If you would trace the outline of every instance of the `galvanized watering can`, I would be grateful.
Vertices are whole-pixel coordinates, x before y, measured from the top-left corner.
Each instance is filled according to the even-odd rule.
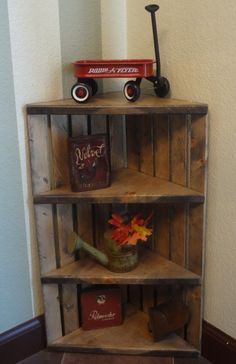
[[[88,253],[94,258],[102,265],[107,268],[111,271],[116,272],[127,272],[133,270],[137,266],[138,262],[138,251],[137,246],[118,246],[111,238],[111,232],[109,231],[104,234],[104,251],[101,251],[86,242],[79,236],[74,232],[70,236],[67,243],[67,249],[69,254],[73,254],[77,250],[82,249]]]

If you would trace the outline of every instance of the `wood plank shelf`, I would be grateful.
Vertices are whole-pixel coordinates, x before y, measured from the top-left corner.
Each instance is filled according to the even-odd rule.
[[[107,188],[97,190],[75,193],[71,191],[70,187],[63,187],[51,190],[34,196],[34,203],[38,204],[49,203],[55,204],[64,203],[75,203],[83,200],[90,203],[172,203],[190,202],[197,203],[204,203],[204,195],[200,193],[190,189],[162,179],[143,174],[134,170],[124,168],[112,172],[112,177],[111,186]]]
[[[126,114],[153,114],[151,113],[160,114],[170,114],[174,113],[183,114],[183,113],[196,114],[207,113],[207,105],[203,103],[199,103],[182,100],[163,98],[158,98],[152,95],[141,95],[140,99],[133,103],[127,102],[121,92],[114,92],[101,95],[93,96],[89,101],[84,104],[77,104],[74,100],[70,99],[31,104],[27,105],[27,113],[33,115],[40,114],[63,115],[68,114],[72,115],[87,114],[108,114],[113,115]]]
[[[87,257],[69,264],[61,268],[52,271],[45,275],[43,275],[41,279],[42,283],[74,283],[78,284],[82,283],[99,284],[176,284],[186,284],[197,285],[201,283],[201,278],[196,274],[160,256],[156,253],[147,249],[143,249],[140,259],[139,265],[132,271],[124,273],[115,273],[102,266],[89,257]]]
[[[86,331],[80,328],[65,336],[59,338],[49,345],[50,349],[58,351],[77,352],[118,354],[141,355],[174,356],[196,356],[200,353],[196,349],[180,337],[174,334],[171,335],[165,339],[155,343],[151,334],[148,329],[148,316],[143,312],[139,311],[126,316],[122,325],[108,328]]]

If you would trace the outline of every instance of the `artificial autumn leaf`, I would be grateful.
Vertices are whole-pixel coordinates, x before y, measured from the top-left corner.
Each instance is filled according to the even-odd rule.
[[[151,236],[152,232],[152,229],[146,228],[145,226],[133,225],[133,230],[138,233],[140,237],[139,239],[143,241],[146,241],[148,236]]]
[[[117,228],[113,230],[112,235],[112,239],[114,240],[120,245],[124,244],[127,239],[129,235],[129,229],[124,226],[121,228]]]
[[[138,232],[134,232],[131,236],[130,234],[125,241],[126,244],[135,245],[136,245],[138,241],[140,238],[140,236]]]
[[[109,223],[111,224],[119,227],[124,221],[124,219],[118,214],[114,214],[116,213],[112,214],[112,218],[108,220],[108,224]]]
[[[129,222],[125,222],[124,218],[119,215],[121,214],[116,214],[112,214],[112,218],[107,221],[114,226],[112,233],[112,239],[116,241],[118,245],[123,245],[127,244],[132,245],[136,245],[139,240],[143,241],[147,241],[147,238],[152,234],[152,230],[146,227],[147,223],[150,219],[151,214],[145,221],[140,214],[136,214]]]

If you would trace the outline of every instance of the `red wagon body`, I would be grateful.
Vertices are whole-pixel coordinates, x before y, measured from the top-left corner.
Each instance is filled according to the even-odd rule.
[[[155,52],[155,62],[151,59],[133,59],[111,60],[78,60],[74,62],[74,74],[77,79],[77,83],[72,86],[71,95],[76,102],[84,102],[89,99],[89,97],[97,93],[98,87],[97,83],[95,79],[102,78],[135,78],[135,80],[130,80],[125,83],[123,91],[125,96],[128,101],[136,101],[140,95],[140,85],[143,78],[149,81],[153,84],[156,95],[160,97],[164,97],[168,94],[170,87],[169,82],[165,77],[161,77],[160,68],[160,60],[157,30],[156,25],[155,12],[159,9],[158,5],[152,4],[154,5],[148,5],[144,8],[151,14]],[[154,73],[153,66],[156,62],[156,69]]]
[[[125,60],[79,60],[74,62],[74,71],[75,77],[80,78],[138,78],[149,77],[153,76],[153,65],[155,62],[151,59],[129,59]]]

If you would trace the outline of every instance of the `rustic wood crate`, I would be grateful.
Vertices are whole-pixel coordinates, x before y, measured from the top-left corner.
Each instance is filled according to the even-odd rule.
[[[32,184],[35,207],[35,213],[45,308],[48,345],[56,350],[99,352],[130,354],[181,355],[185,356],[196,355],[200,348],[202,295],[201,288],[204,239],[206,170],[207,166],[207,105],[168,99],[161,100],[153,96],[143,96],[138,102],[130,104],[114,94],[98,97],[83,105],[76,105],[73,100],[68,100],[30,105],[27,107]],[[86,267],[88,271],[82,269],[79,264],[88,258],[80,253],[80,258],[68,255],[66,248],[66,241],[71,231],[75,230],[86,241],[99,248],[103,240],[103,235],[107,227],[106,222],[112,210],[120,210],[124,206],[132,211],[154,212],[153,223],[154,232],[147,248],[152,254],[149,274],[145,267],[137,271],[137,276],[133,273],[124,273],[115,277],[105,269],[90,261]],[[105,132],[109,135],[111,155],[112,180],[111,193],[107,189],[75,194],[70,192],[67,141],[69,136],[75,136]],[[80,326],[78,295],[84,284],[106,284],[112,282],[122,286],[123,303],[131,303],[140,310],[136,317],[128,320],[127,327],[109,329],[111,334],[101,333],[84,334]],[[160,343],[153,343],[148,332],[146,315],[149,307],[173,297],[188,304],[191,312],[191,319],[185,330],[167,340]],[[126,345],[122,338],[128,329],[130,338]],[[140,325],[141,329],[141,341],[137,340],[136,333]],[[113,338],[112,345],[107,337]],[[168,271],[164,268],[168,262]],[[155,277],[150,278],[151,272]]]

